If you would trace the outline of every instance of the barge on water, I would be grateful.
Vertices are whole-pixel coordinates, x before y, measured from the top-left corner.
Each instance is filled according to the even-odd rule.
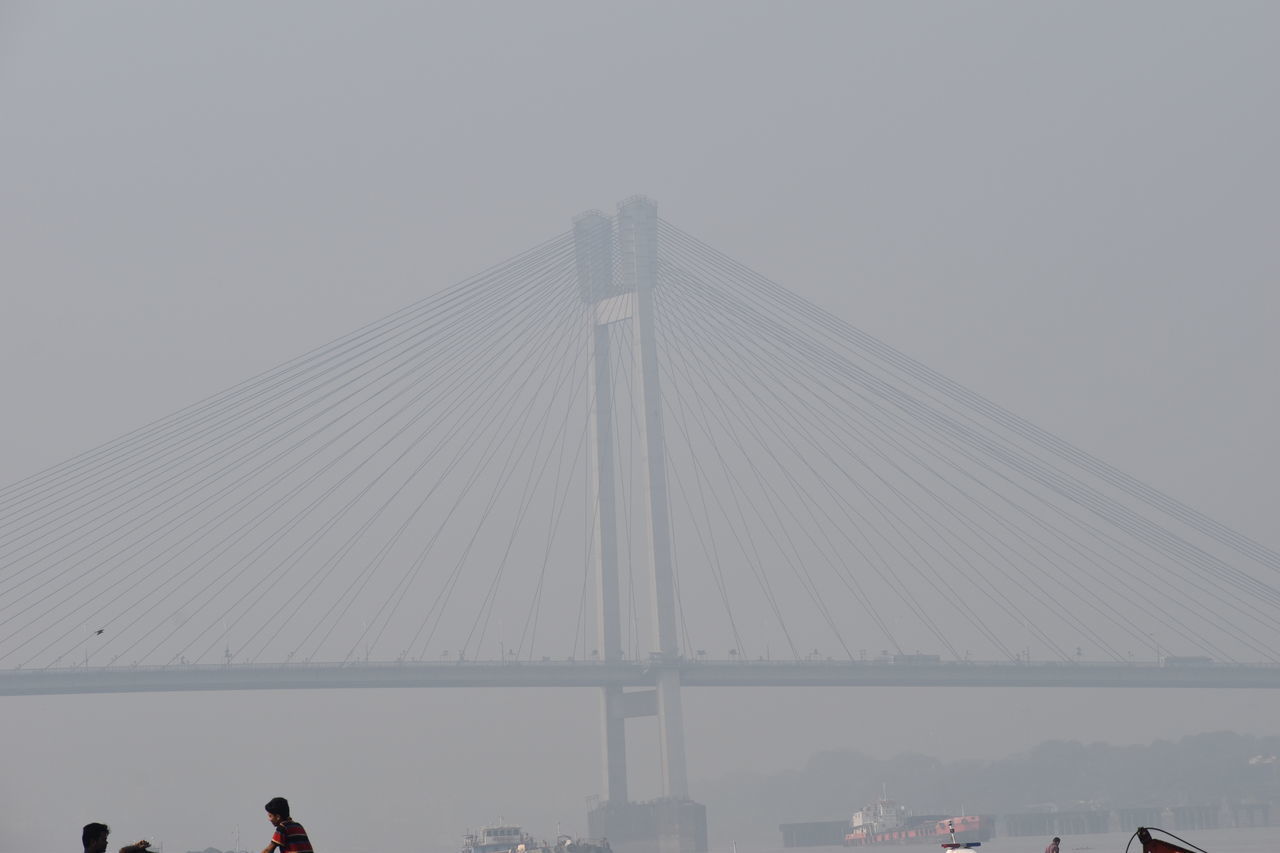
[[[854,814],[844,839],[844,846],[863,846],[889,844],[949,843],[960,845],[979,843],[990,839],[994,834],[994,817],[981,815],[911,815],[905,807],[892,800],[882,799],[870,804]]]

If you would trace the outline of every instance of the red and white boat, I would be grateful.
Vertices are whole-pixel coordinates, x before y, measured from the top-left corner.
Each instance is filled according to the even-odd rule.
[[[991,816],[973,815],[952,816],[942,815],[911,815],[905,807],[892,800],[882,799],[874,802],[854,814],[844,841],[845,846],[932,843],[958,847],[974,846],[993,837],[994,820]]]

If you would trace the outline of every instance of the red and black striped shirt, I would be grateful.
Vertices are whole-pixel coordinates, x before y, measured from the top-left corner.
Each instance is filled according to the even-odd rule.
[[[295,821],[285,820],[279,824],[272,838],[272,843],[277,846],[280,853],[313,853],[310,841],[303,826]]]

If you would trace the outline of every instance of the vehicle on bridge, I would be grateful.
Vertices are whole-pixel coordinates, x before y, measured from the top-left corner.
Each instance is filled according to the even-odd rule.
[[[1175,667],[1186,667],[1211,666],[1215,663],[1211,657],[1199,656],[1178,656],[1168,655],[1163,658],[1162,662],[1164,666]]]

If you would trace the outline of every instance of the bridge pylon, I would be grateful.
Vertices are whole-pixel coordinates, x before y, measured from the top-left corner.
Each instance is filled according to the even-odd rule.
[[[681,697],[669,506],[653,298],[657,280],[657,211],[655,202],[638,195],[619,203],[616,221],[597,211],[583,213],[574,222],[579,287],[589,328],[592,407],[592,454],[594,494],[598,652],[604,662],[622,660],[619,589],[615,455],[614,451],[616,396],[613,384],[611,327],[631,323],[632,358],[639,376],[632,406],[643,412],[644,475],[652,633],[650,658],[657,671],[655,689],[625,693],[621,687],[602,687],[603,778],[606,800],[596,816],[599,829],[616,843],[625,841],[646,825],[654,827],[663,853],[689,853],[706,849],[705,812],[689,800]],[[624,720],[641,714],[658,716],[663,801],[636,809],[628,800]]]

